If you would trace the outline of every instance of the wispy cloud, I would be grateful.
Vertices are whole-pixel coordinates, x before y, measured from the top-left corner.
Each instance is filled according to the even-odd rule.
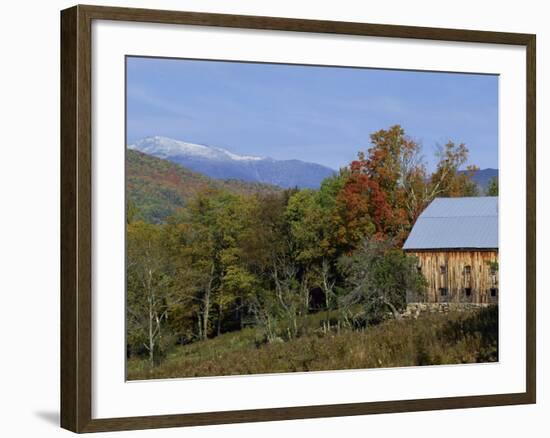
[[[142,111],[157,112],[161,112],[169,116],[176,116],[192,120],[192,116],[189,110],[186,111],[184,107],[181,103],[175,103],[165,97],[161,97],[152,93],[150,89],[133,84],[127,88],[127,98],[132,105],[142,106]]]

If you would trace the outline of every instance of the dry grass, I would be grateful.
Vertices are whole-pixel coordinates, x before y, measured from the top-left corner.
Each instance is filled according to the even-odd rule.
[[[133,380],[141,379],[232,375],[351,369],[487,362],[498,362],[498,307],[492,307],[472,313],[454,313],[425,315],[416,320],[388,321],[363,331],[345,331],[339,334],[313,334],[286,342],[264,344],[257,342],[255,330],[251,328],[223,335],[213,339],[175,348],[161,365],[149,370],[146,360],[130,359],[128,363],[128,379]]]

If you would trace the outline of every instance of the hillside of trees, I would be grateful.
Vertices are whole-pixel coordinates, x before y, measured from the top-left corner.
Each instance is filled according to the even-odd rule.
[[[145,363],[150,376],[179,348],[195,345],[205,349],[217,338],[222,342],[236,332],[252,334],[255,348],[272,348],[273,344],[295,345],[312,337],[361,332],[390,319],[398,320],[406,305],[405,297],[407,290],[422,296],[426,282],[416,268],[417,260],[400,250],[416,218],[436,196],[478,196],[478,188],[469,175],[478,168],[469,165],[466,145],[449,142],[438,150],[435,172],[428,173],[419,145],[408,137],[399,125],[371,134],[370,147],[336,175],[324,180],[319,189],[283,190],[234,182],[213,181],[176,166],[138,154],[128,154],[127,295],[127,351],[130,363]],[[317,321],[315,329],[311,329],[311,318]],[[194,375],[182,370],[179,376]],[[458,172],[466,166],[469,172]],[[251,368],[248,373],[261,372]]]
[[[283,190],[275,186],[265,184],[245,182],[237,180],[219,180],[213,179],[168,161],[161,159],[133,150],[127,149],[126,154],[126,186],[128,201],[128,213],[132,220],[141,220],[152,223],[162,223],[179,209],[185,206],[187,201],[193,198],[201,192],[210,189],[225,190],[232,193],[249,194],[274,194]]]

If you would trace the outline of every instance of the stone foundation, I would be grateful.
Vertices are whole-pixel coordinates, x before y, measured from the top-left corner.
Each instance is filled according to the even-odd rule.
[[[417,318],[422,313],[437,313],[460,312],[464,312],[473,311],[490,306],[492,304],[484,303],[470,303],[442,302],[440,303],[408,303],[406,310],[400,315],[404,318]]]

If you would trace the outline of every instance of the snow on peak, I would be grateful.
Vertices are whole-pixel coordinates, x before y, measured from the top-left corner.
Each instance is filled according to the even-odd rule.
[[[217,160],[254,161],[261,160],[264,158],[253,156],[248,156],[235,154],[224,149],[220,148],[185,142],[161,136],[145,137],[137,141],[133,144],[128,146],[128,148],[159,157],[164,158],[183,156]]]
[[[214,148],[225,154],[230,158],[233,160],[244,161],[254,161],[261,160],[264,158],[256,156],[238,155],[224,149],[218,148]]]

